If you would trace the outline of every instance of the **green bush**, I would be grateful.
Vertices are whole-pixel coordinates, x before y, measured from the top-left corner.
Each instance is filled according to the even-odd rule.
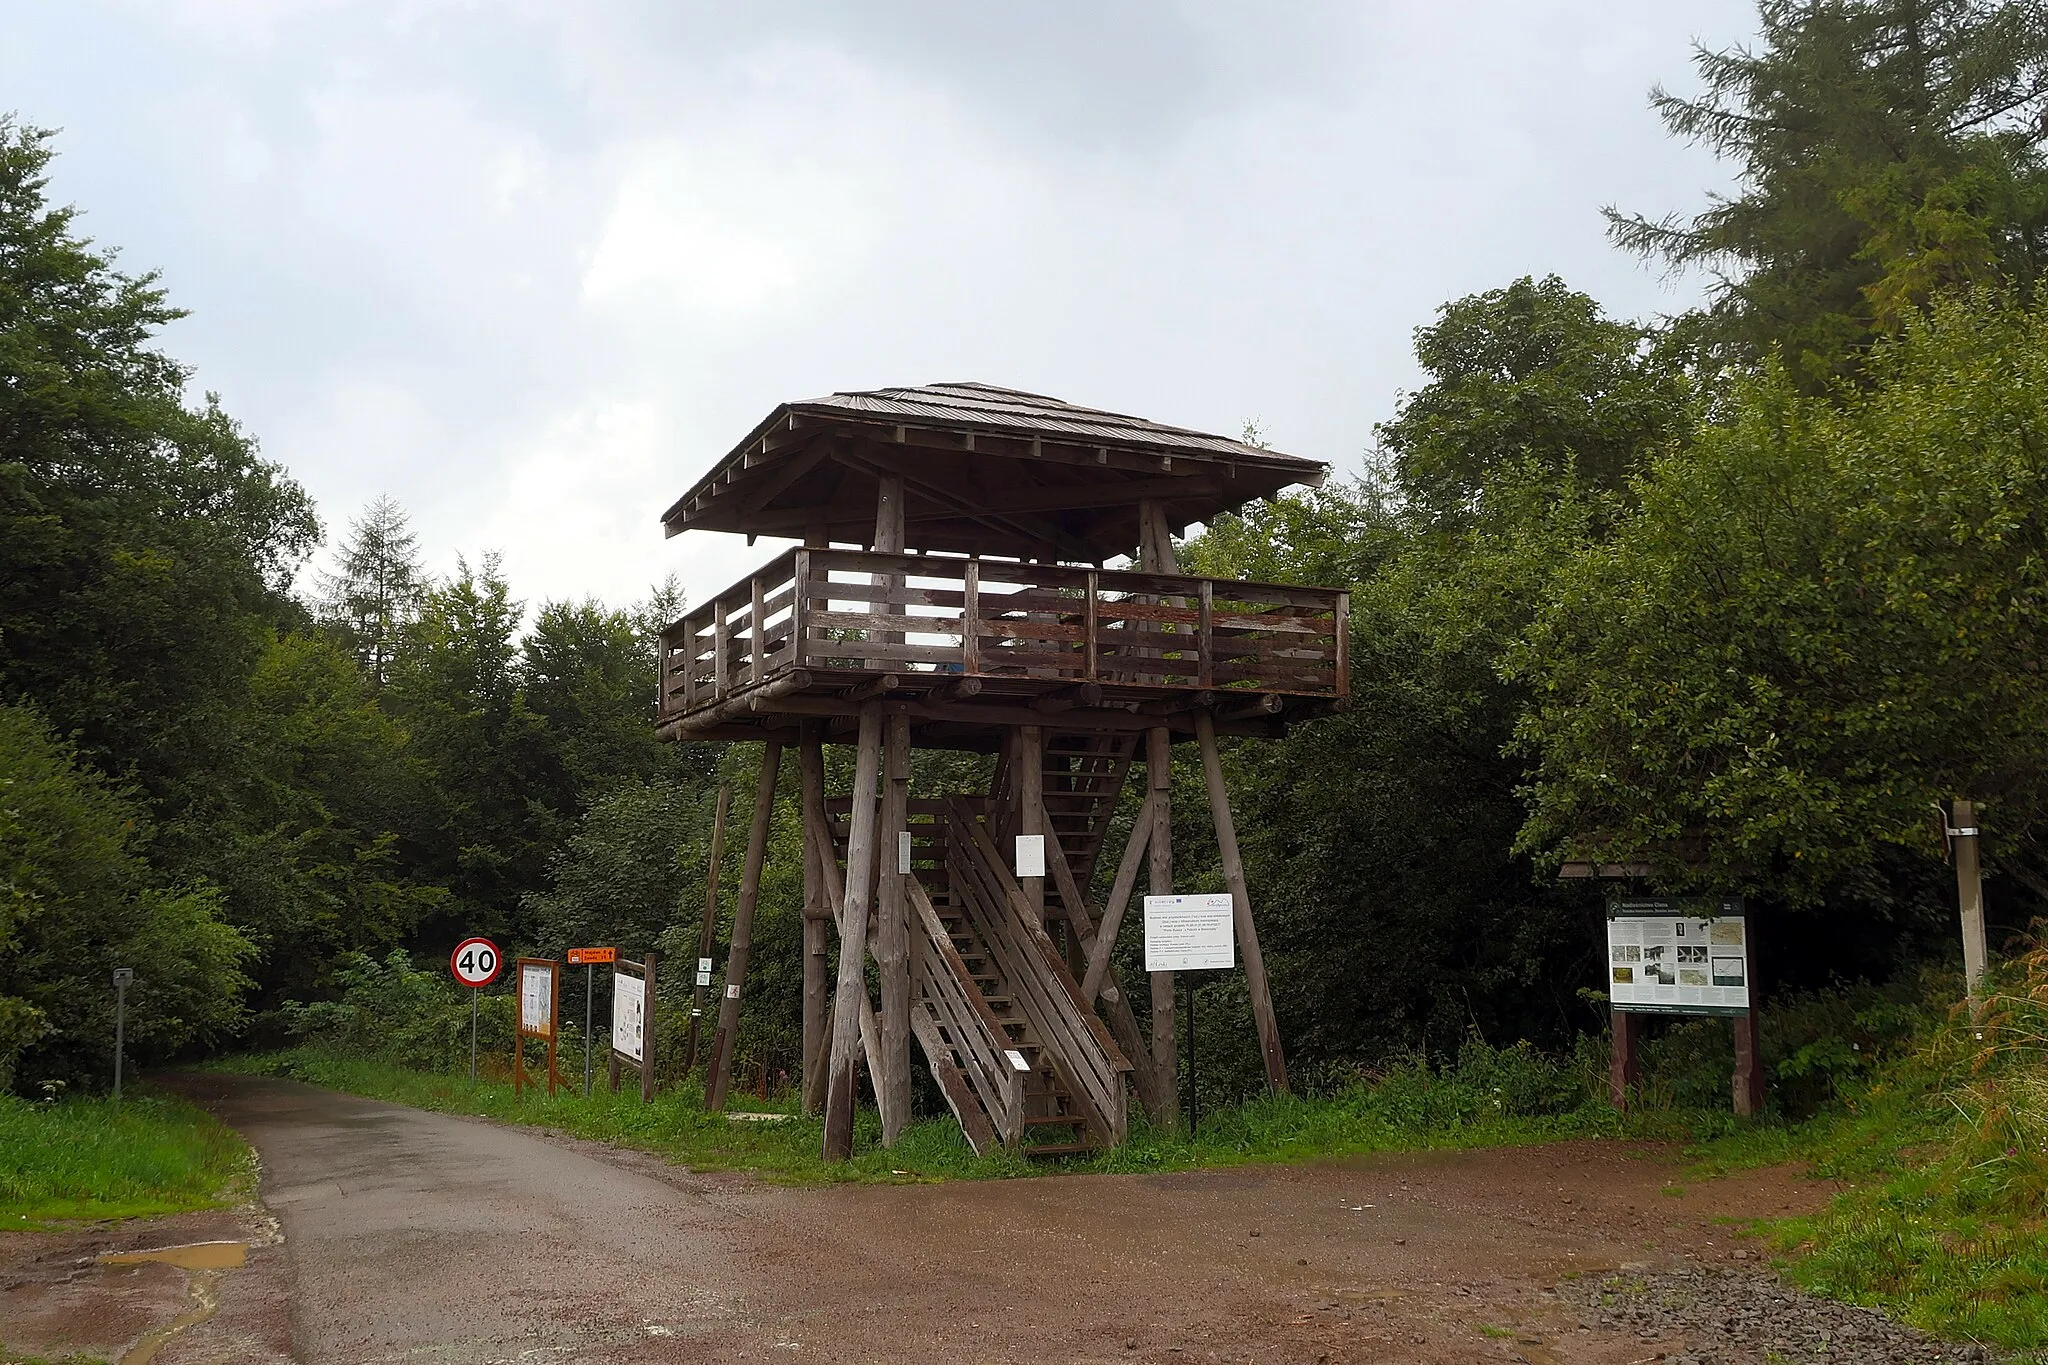
[[[417,970],[403,950],[394,949],[381,962],[362,953],[345,954],[334,976],[342,991],[338,1000],[308,1003],[286,1002],[279,1017],[286,1031],[308,1042],[425,1071],[450,1071],[466,1068],[469,1056],[472,1001],[468,989],[456,985],[444,972]],[[517,1001],[509,992],[482,992],[477,1001],[477,1047],[480,1055],[509,1057],[514,1043]]]
[[[218,893],[207,885],[155,887],[138,849],[147,840],[148,824],[139,807],[79,762],[34,713],[20,707],[0,706],[0,1090],[105,1084],[110,1075],[116,1004],[110,973],[121,966],[137,973],[127,998],[126,1043],[131,1054],[144,1062],[169,1057],[188,1045],[210,1043],[233,1033],[246,1017],[242,999],[250,984],[242,969],[255,950],[222,916]]]

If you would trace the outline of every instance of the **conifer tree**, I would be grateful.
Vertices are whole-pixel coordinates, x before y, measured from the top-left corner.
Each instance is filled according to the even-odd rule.
[[[1761,44],[1696,54],[1705,89],[1697,99],[1654,90],[1652,104],[1675,136],[1708,146],[1737,165],[1740,189],[1694,216],[1654,219],[1607,209],[1613,237],[1625,249],[1716,273],[1715,301],[1700,330],[1737,360],[1753,360],[1776,346],[1810,387],[1856,371],[1871,340],[1894,332],[1939,291],[1988,286],[2030,298],[2048,259],[2048,11],[2035,0],[1760,0]]]
[[[366,676],[379,686],[389,681],[393,659],[403,627],[416,616],[427,585],[405,509],[389,496],[379,495],[351,525],[349,537],[338,553],[335,570],[322,575],[320,614],[354,652]]]

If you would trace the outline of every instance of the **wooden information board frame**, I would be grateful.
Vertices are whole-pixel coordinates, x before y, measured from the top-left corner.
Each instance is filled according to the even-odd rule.
[[[515,960],[515,1042],[514,1073],[515,1097],[522,1094],[525,1085],[523,1060],[524,1042],[528,1036],[547,1039],[547,1085],[550,1098],[554,1096],[557,1078],[557,1052],[559,1029],[560,964],[552,959],[520,957]],[[545,968],[549,978],[549,1012],[546,1030],[529,1029],[525,1021],[523,1004],[526,976],[528,968]]]
[[[656,999],[656,952],[650,948],[639,963],[619,956],[614,962],[615,970],[624,969],[639,973],[643,983],[644,1000],[642,1055],[637,1062],[618,1048],[616,1036],[612,1039],[608,1069],[609,1088],[614,1093],[618,1092],[622,1066],[636,1067],[640,1075],[642,1104],[650,1103],[654,1094],[654,1070]]]

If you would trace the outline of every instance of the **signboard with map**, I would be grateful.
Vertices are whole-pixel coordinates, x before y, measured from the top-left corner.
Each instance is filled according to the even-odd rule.
[[[1738,897],[1656,898],[1612,896],[1607,901],[1607,992],[1614,1010],[1697,1015],[1742,1015],[1750,1010],[1750,970],[1744,902]]]

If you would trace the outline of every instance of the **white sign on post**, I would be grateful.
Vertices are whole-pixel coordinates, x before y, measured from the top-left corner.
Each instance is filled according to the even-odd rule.
[[[1042,877],[1046,875],[1045,836],[1041,835],[1017,835],[1015,843],[1016,876],[1020,878]]]
[[[523,963],[520,970],[519,991],[520,1008],[519,1025],[522,1032],[543,1037],[552,1036],[555,1030],[554,1009],[554,970],[552,964]]]
[[[697,961],[696,986],[701,987],[708,986],[711,982],[713,958],[707,957],[700,957]]]
[[[644,1057],[645,983],[641,977],[615,972],[613,993],[612,1046],[622,1057],[639,1064]]]
[[[1233,968],[1234,964],[1233,899],[1227,892],[1195,895],[1145,896],[1144,907],[1146,971],[1152,972]]]
[[[913,842],[912,835],[908,830],[898,832],[896,873],[907,874],[911,872],[913,860]]]
[[[1608,994],[1613,1008],[1625,1011],[1688,1014],[1743,1014],[1750,1006],[1746,920],[1741,899],[1616,897],[1608,901]]]

